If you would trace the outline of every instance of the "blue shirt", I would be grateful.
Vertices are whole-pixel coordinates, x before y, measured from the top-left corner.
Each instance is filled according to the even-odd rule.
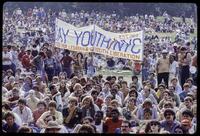
[[[183,102],[185,97],[186,97],[188,92],[184,91],[183,92],[179,94],[179,95],[181,102]]]
[[[7,123],[4,125],[3,124],[2,130],[8,133],[10,133],[17,132],[20,126],[15,123],[14,123],[10,128]]]
[[[170,134],[173,134],[174,133],[174,129],[178,126],[181,125],[176,121],[174,121],[170,127],[167,122],[168,121],[161,121],[161,128],[165,128],[163,129],[166,130],[170,132]]]

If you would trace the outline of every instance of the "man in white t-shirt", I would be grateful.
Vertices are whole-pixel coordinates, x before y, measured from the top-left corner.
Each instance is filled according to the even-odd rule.
[[[97,133],[103,133],[103,119],[104,113],[101,111],[97,111],[94,118],[94,124],[96,127]]]
[[[170,58],[169,56],[170,61],[169,74],[169,80],[170,82],[173,77],[177,77],[178,75],[178,66],[179,68],[178,63],[179,62],[175,61],[175,55],[174,54],[170,54]]]
[[[3,46],[3,51],[2,55],[3,59],[3,70],[6,71],[9,69],[11,69],[12,61],[12,55],[9,51],[8,53],[8,47],[7,46]]]

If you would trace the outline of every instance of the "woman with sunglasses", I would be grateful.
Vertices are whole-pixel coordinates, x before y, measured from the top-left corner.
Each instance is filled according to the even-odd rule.
[[[145,133],[148,134],[159,134],[161,127],[160,122],[155,120],[151,120],[153,121],[148,122],[145,129]]]

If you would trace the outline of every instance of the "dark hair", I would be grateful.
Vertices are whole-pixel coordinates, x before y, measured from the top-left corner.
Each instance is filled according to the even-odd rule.
[[[49,89],[50,91],[55,88],[57,87],[53,84],[52,83],[49,87]]]
[[[112,112],[117,112],[119,116],[120,114],[120,113],[118,109],[115,108],[110,111]]]
[[[139,80],[138,79],[138,77],[136,76],[132,76],[132,81],[135,79]]]
[[[109,81],[113,78],[111,76],[107,76],[106,79],[108,81]]]
[[[103,118],[104,112],[99,110],[97,112],[96,110],[96,115],[97,113],[101,114],[101,118],[102,116]]]
[[[127,123],[130,129],[131,126],[131,123],[127,120],[122,120],[122,123]]]
[[[12,110],[9,104],[7,103],[3,104],[2,107],[3,107],[7,110],[11,111]]]
[[[55,107],[56,109],[56,102],[54,101],[50,101],[48,107]]]
[[[159,127],[158,131],[160,131],[161,127],[161,125],[159,121],[153,120],[151,121],[146,124],[145,131],[146,134],[150,132],[151,132],[151,125],[152,123],[156,123]]]
[[[192,119],[194,117],[193,113],[191,113],[193,112],[187,109],[183,111],[182,114],[183,116],[185,114],[190,116]]]
[[[83,58],[83,54],[79,52],[80,53],[77,53],[76,57],[78,57],[78,55],[81,55],[81,60]]]
[[[4,117],[5,121],[8,117],[12,116],[10,117],[14,117],[12,118],[15,119],[15,117],[13,113],[14,112],[9,111],[5,113]]]
[[[127,81],[122,81],[121,85],[122,84],[126,84],[127,86]]]
[[[108,81],[103,84],[105,85],[107,84],[111,87],[110,81],[109,83]]]
[[[18,103],[20,103],[26,105],[26,100],[22,98],[21,97],[18,101]]]
[[[145,108],[144,111],[144,115],[146,113],[150,113],[151,116],[152,114],[152,112],[150,108]]]
[[[79,128],[78,133],[80,133],[82,131],[87,131],[89,133],[95,133],[95,132],[94,128],[90,125],[85,124],[83,125],[82,125],[80,129]]]
[[[117,93],[117,90],[114,88],[113,88],[109,91],[111,92],[115,91],[113,92]]]
[[[114,78],[116,80],[117,79],[116,76],[112,76],[111,79]]]
[[[40,104],[44,105],[45,109],[47,107],[46,103],[43,101],[39,101],[37,104],[38,107]]]
[[[18,133],[32,133],[33,131],[30,127],[26,126],[23,126],[18,129]]]
[[[136,89],[131,89],[129,92],[129,96],[130,94],[130,93],[134,92],[136,95],[136,99],[138,96],[138,91],[137,93]]]
[[[91,96],[92,95],[97,93],[98,95],[98,91],[96,90],[92,90],[91,92]]]

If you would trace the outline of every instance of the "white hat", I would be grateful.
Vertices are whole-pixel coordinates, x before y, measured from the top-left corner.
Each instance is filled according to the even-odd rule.
[[[167,50],[163,50],[162,53],[168,53],[168,51]]]

